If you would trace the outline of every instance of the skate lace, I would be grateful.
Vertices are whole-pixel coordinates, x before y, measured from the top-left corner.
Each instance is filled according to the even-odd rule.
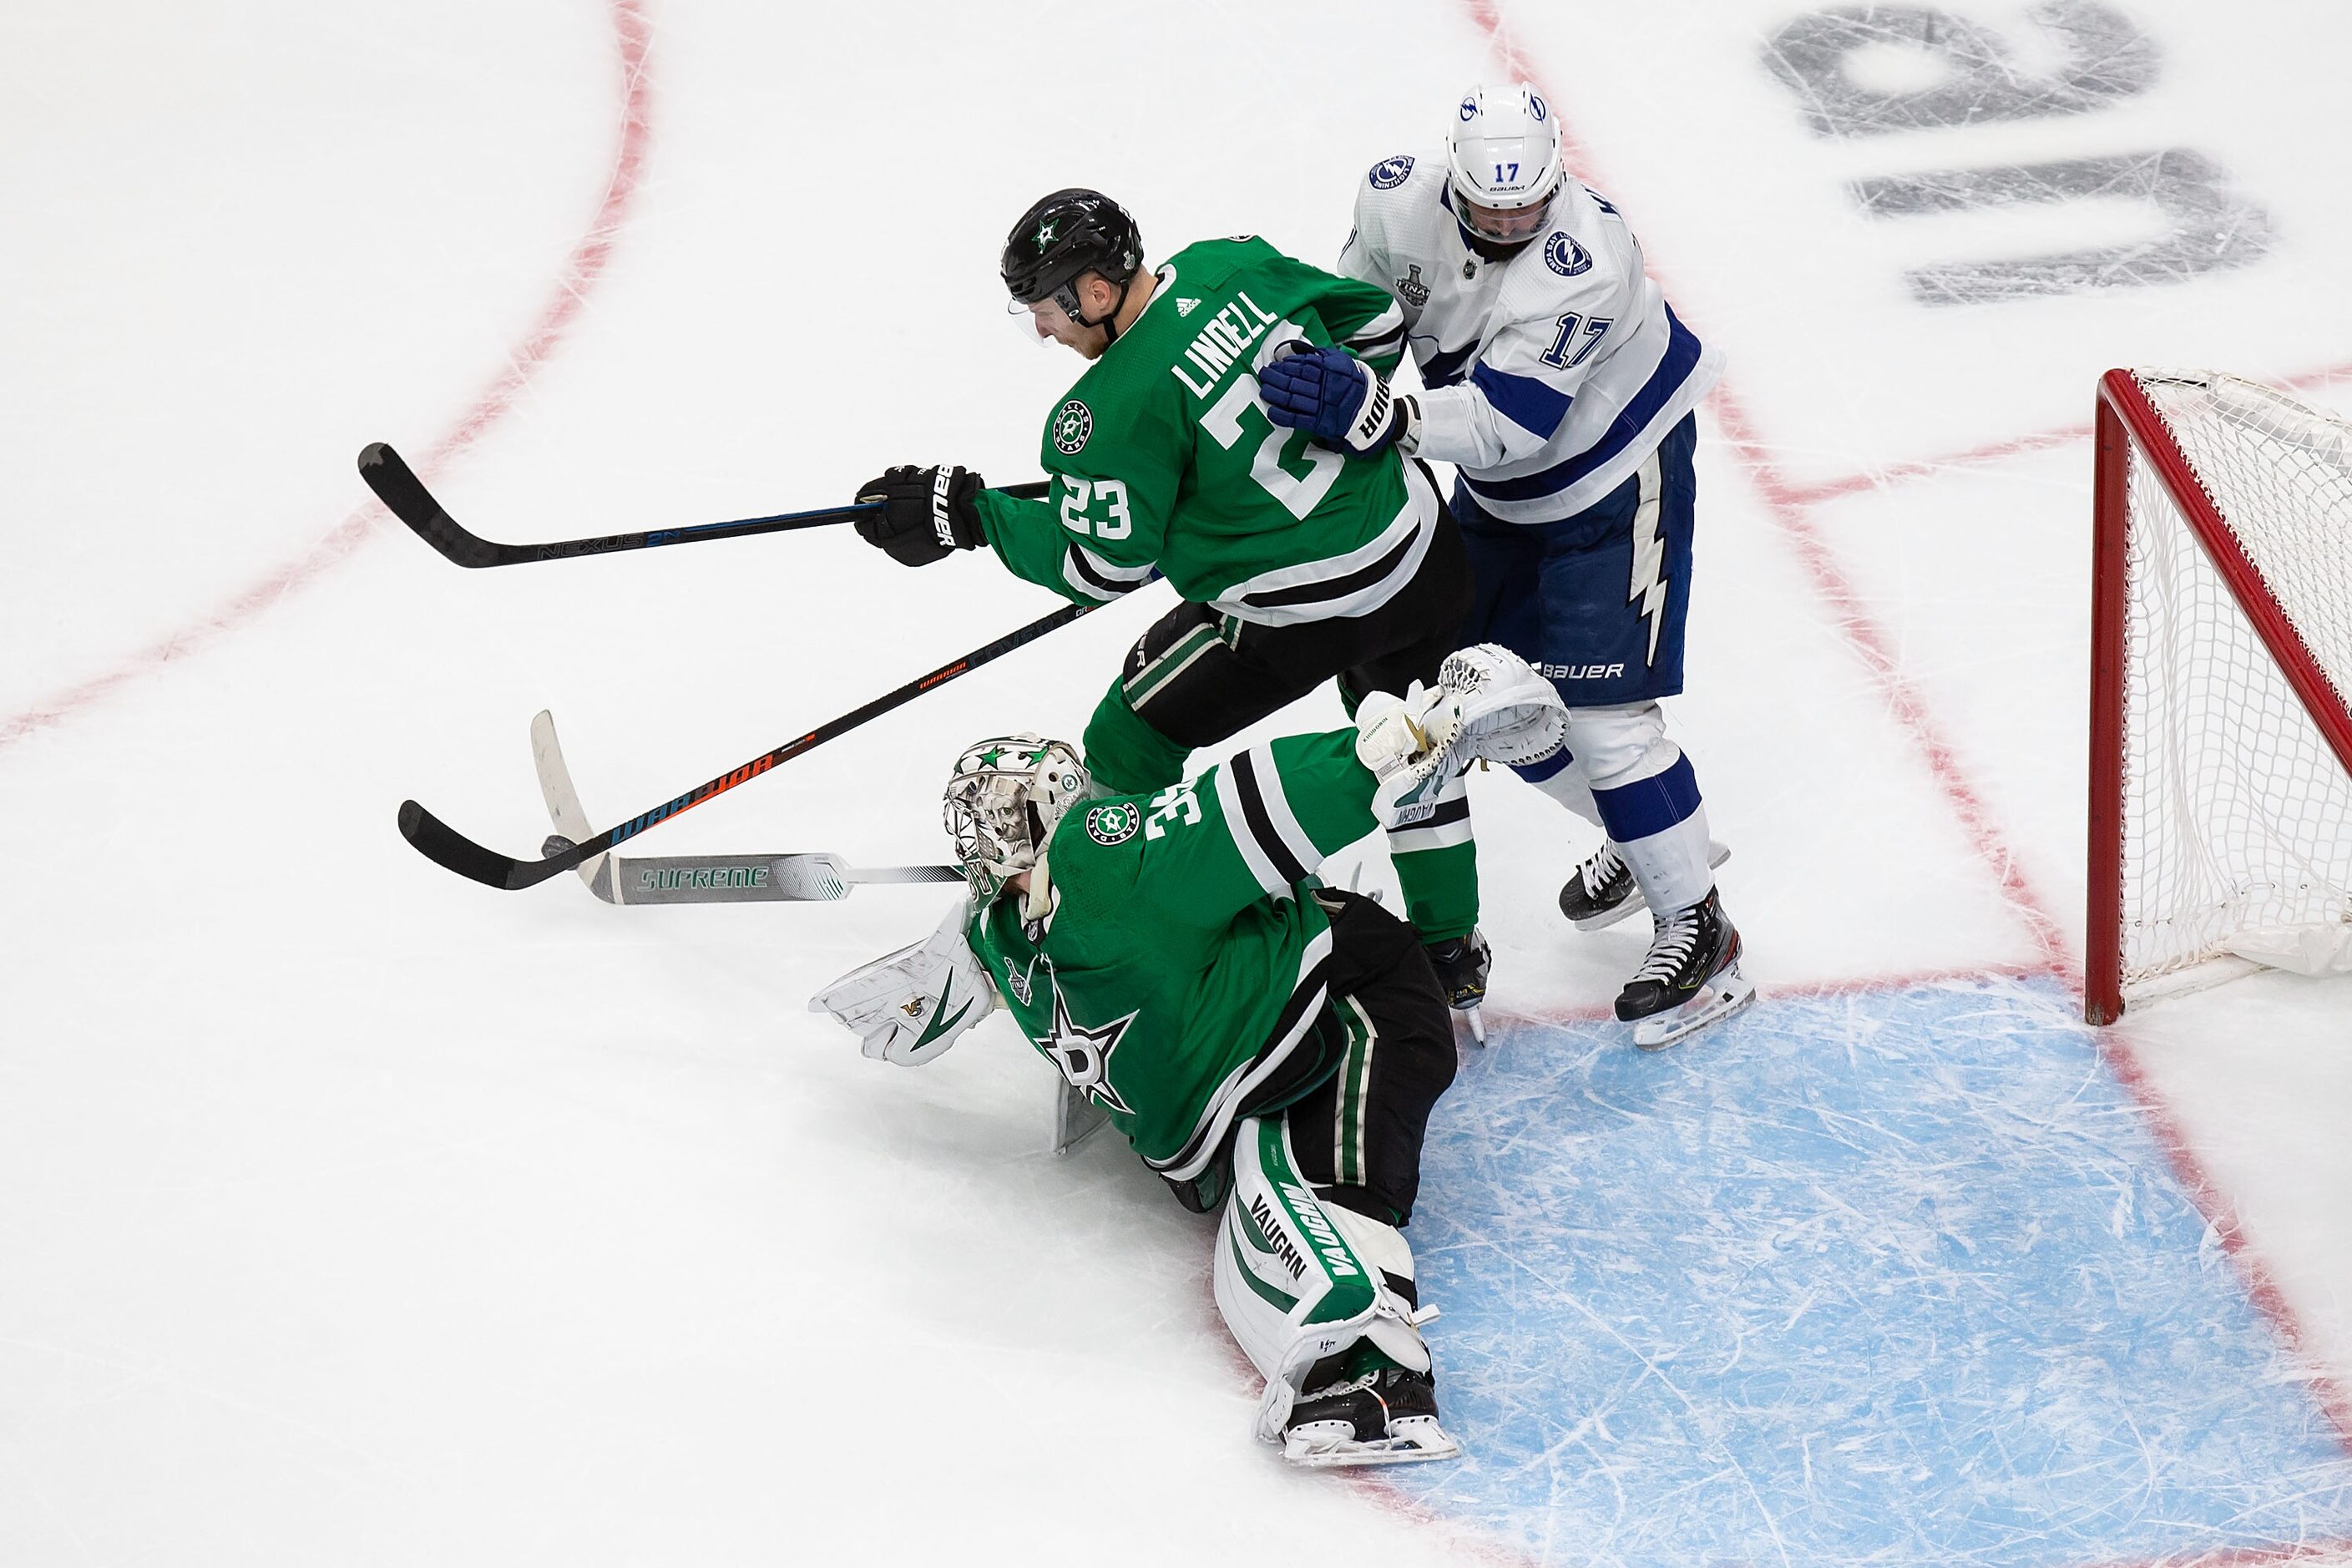
[[[1588,898],[1597,897],[1607,884],[1622,873],[1625,864],[1615,851],[1612,844],[1604,844],[1601,849],[1585,860],[1579,869]]]
[[[1701,934],[1697,906],[1692,907],[1658,924],[1648,953],[1633,980],[1671,980],[1687,963],[1696,949]]]

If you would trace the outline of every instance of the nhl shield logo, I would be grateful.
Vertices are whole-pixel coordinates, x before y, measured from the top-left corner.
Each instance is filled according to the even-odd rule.
[[[1051,426],[1051,437],[1057,451],[1066,456],[1074,456],[1083,449],[1091,435],[1092,418],[1090,410],[1082,401],[1072,398],[1057,411]]]
[[[1139,813],[1133,804],[1120,802],[1097,805],[1087,812],[1086,827],[1090,838],[1100,846],[1112,847],[1132,838],[1140,827]]]

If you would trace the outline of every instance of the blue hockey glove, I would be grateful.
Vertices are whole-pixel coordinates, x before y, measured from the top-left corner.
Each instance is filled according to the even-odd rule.
[[[1338,346],[1301,347],[1287,354],[1278,354],[1259,374],[1259,387],[1271,420],[1277,426],[1306,430],[1315,441],[1353,456],[1370,457],[1402,440],[1409,453],[1418,423],[1418,408],[1412,397],[1392,397],[1387,384],[1371,369]]]

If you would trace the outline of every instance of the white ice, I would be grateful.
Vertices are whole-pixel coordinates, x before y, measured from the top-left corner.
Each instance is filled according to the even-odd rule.
[[[890,462],[964,461],[1002,483],[1034,476],[1038,425],[1078,364],[1003,331],[994,256],[1012,216],[1055,185],[1102,185],[1138,213],[1152,251],[1244,230],[1328,262],[1370,163],[1433,142],[1465,83],[1524,69],[1562,107],[1581,174],[1626,210],[1678,310],[1733,366],[1702,421],[1698,603],[1679,726],[1735,857],[1722,880],[1766,994],[2079,962],[2090,414],[2095,374],[2112,363],[2211,363],[2352,407],[2351,10],[2301,1],[2134,0],[2160,66],[2149,90],[2096,111],[1840,141],[1815,136],[1761,52],[1794,0],[990,6],[893,0],[838,8],[713,0],[185,5],[17,0],[0,16],[0,1563],[1193,1562],[1214,1551],[1435,1563],[1488,1549],[1358,1484],[1287,1471],[1246,1437],[1255,1387],[1208,1299],[1206,1235],[1122,1149],[1042,1154],[1048,1072],[1001,1021],[918,1073],[874,1064],[802,1005],[837,972],[929,929],[938,889],[873,888],[837,906],[616,911],[566,882],[509,895],[457,881],[400,842],[394,807],[414,795],[483,842],[520,852],[544,834],[524,726],[551,706],[598,823],[649,806],[1053,605],[982,557],[907,574],[840,531],[467,574],[366,505],[351,458],[380,437],[423,461],[470,420],[472,443],[426,473],[462,521],[498,539],[566,537],[827,504]],[[2352,1379],[2352,984],[2263,974],[2134,1013],[2115,1034],[2323,1364]],[[664,827],[644,851],[831,848],[862,864],[938,858],[937,784],[961,741],[1013,726],[1074,734],[1162,589],[1003,661]],[[2173,148],[2203,152],[2276,223],[2265,260],[2188,282],[1936,309],[1904,291],[1909,267],[2115,242],[2154,220],[2123,200],[1895,220],[1864,216],[1851,180]],[[1499,777],[1478,784],[1497,1011],[1528,1016],[1604,1008],[1641,938],[1574,936],[1549,900],[1580,841],[1551,805]],[[2024,5],[1983,0],[1967,14],[2048,51]],[[1269,728],[1335,721],[1319,696]]]

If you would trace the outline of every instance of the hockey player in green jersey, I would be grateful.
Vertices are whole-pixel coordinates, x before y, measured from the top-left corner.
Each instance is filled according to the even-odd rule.
[[[1401,1232],[1412,1213],[1428,1113],[1454,1074],[1454,1047],[1442,992],[1410,929],[1368,898],[1322,889],[1312,873],[1325,857],[1380,827],[1423,817],[1474,757],[1521,764],[1558,751],[1566,714],[1552,687],[1507,651],[1485,646],[1449,656],[1434,689],[1367,697],[1353,730],[1277,739],[1158,793],[1095,796],[1077,754],[1062,742],[1019,735],[979,742],[957,761],[944,811],[971,890],[929,940],[844,976],[814,1001],[864,1037],[866,1055],[914,1065],[931,1059],[1003,1000],[1036,1049],[1097,1106],[1195,1213],[1222,1208],[1213,1268],[1215,1300],[1234,1337],[1267,1380],[1255,1431],[1303,1465],[1354,1465],[1450,1458],[1459,1450],[1440,1426],[1412,1254]]]
[[[1471,604],[1466,552],[1425,468],[1388,450],[1360,462],[1271,423],[1258,391],[1258,374],[1274,357],[1336,342],[1383,368],[1395,364],[1403,345],[1401,310],[1381,289],[1298,263],[1252,236],[1199,243],[1147,271],[1134,220],[1107,195],[1074,188],[1045,196],[1014,226],[1003,256],[1003,280],[1025,325],[1092,362],[1048,418],[1040,448],[1051,488],[1040,501],[993,491],[962,467],[898,468],[859,488],[859,501],[883,503],[857,531],[906,565],[986,545],[1016,574],[1086,605],[1106,603],[1162,574],[1185,600],[1138,640],[1085,731],[1082,746],[1097,788],[1143,795],[1175,784],[1192,751],[1219,742],[1336,676],[1345,700],[1433,679]],[[1485,994],[1488,950],[1477,931],[1475,863],[1465,791],[1456,781],[1430,819],[1391,838],[1407,908],[1456,1007],[1474,1012]]]

